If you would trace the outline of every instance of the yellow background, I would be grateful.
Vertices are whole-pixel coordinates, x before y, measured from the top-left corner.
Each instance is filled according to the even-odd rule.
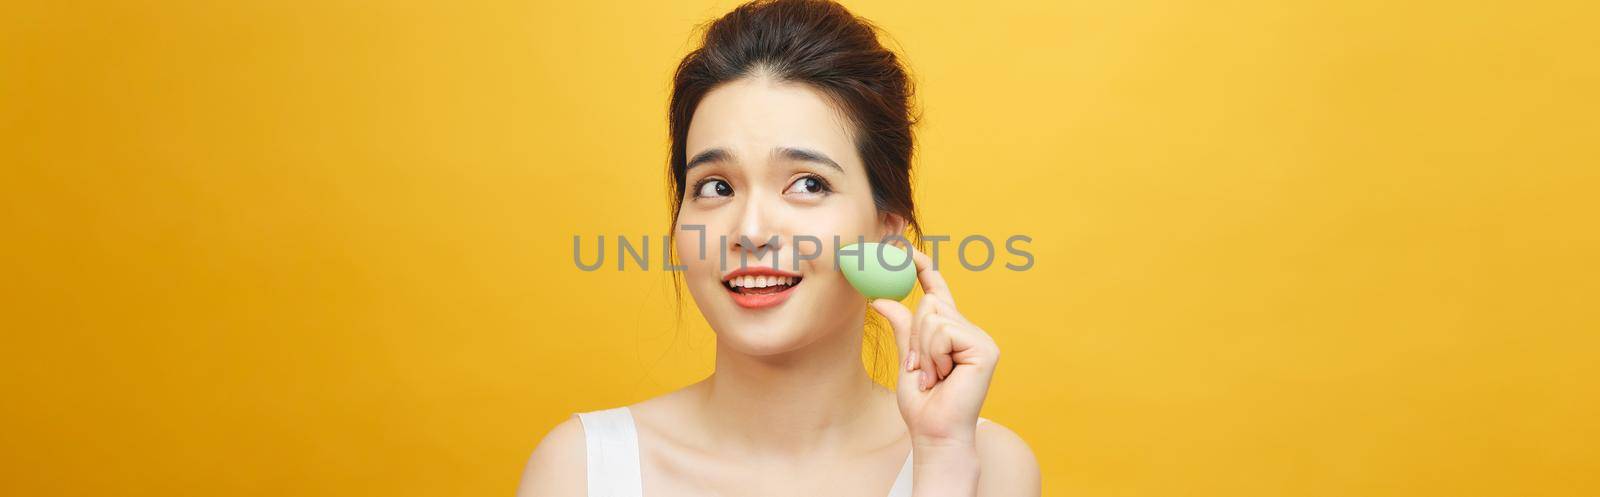
[[[678,326],[664,272],[578,272],[570,257],[572,235],[664,234],[665,105],[671,68],[691,45],[692,27],[731,8],[731,2],[612,2],[42,1],[7,5],[0,29],[0,303],[1,493],[8,495],[509,495],[538,437],[569,413],[636,402],[708,374],[712,338],[690,301]],[[1047,495],[1542,495],[1600,496],[1600,285],[1597,272],[1599,19],[1591,2],[1203,1],[849,2],[888,30],[911,62],[925,110],[915,184],[930,233],[1033,236],[1033,271],[947,272],[963,310],[995,336],[1006,353],[983,414],[1020,432],[1039,455]]]

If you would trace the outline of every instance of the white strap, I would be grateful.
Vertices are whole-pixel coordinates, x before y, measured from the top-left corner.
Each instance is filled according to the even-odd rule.
[[[913,461],[912,454],[909,454],[901,469],[894,483],[889,492],[888,497],[911,497],[912,493],[912,485]],[[980,425],[989,420],[980,416],[976,424]]]
[[[616,408],[577,414],[584,428],[587,452],[587,496],[592,497],[642,497],[641,473],[637,433],[633,418],[628,408],[624,406]]]
[[[913,464],[911,455],[909,453],[888,494],[888,497],[911,497],[912,493],[912,482]]]

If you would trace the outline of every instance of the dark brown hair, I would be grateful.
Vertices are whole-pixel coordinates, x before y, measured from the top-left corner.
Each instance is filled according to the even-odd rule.
[[[879,43],[876,26],[834,2],[822,0],[757,0],[742,5],[708,25],[701,46],[684,57],[673,77],[669,116],[671,147],[669,168],[672,226],[675,230],[685,186],[687,137],[693,113],[704,96],[722,84],[761,73],[778,81],[804,83],[824,93],[846,116],[852,128],[855,147],[864,164],[875,204],[880,213],[895,214],[905,219],[914,239],[920,238],[921,228],[916,218],[910,178],[914,146],[912,128],[917,119],[912,108],[913,84],[897,56]]]

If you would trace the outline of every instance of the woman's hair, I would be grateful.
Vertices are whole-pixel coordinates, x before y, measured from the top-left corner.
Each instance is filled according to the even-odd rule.
[[[722,84],[760,74],[778,81],[806,84],[827,96],[847,117],[857,151],[864,164],[877,211],[904,217],[914,240],[920,238],[921,228],[916,218],[910,178],[913,143],[912,127],[917,119],[912,108],[913,85],[898,57],[879,43],[876,27],[835,2],[823,0],[757,0],[742,5],[708,25],[701,46],[684,57],[675,72],[669,108],[671,228],[675,230],[685,186],[687,137],[693,113],[704,96]]]
[[[705,96],[718,86],[750,76],[764,75],[776,81],[806,84],[822,93],[845,115],[858,155],[863,161],[875,206],[880,214],[895,214],[906,220],[909,241],[919,245],[923,230],[916,217],[910,178],[914,148],[912,127],[918,119],[912,106],[913,84],[899,57],[879,43],[877,26],[851,13],[843,6],[829,0],[756,0],[740,6],[706,26],[700,47],[687,54],[675,70],[669,107],[670,152],[669,171],[670,230],[676,231],[686,181],[687,137],[694,111]],[[883,359],[894,343],[883,322],[868,313],[868,334],[863,338],[874,378],[888,386],[895,369]],[[681,273],[673,271],[673,289],[681,309]]]

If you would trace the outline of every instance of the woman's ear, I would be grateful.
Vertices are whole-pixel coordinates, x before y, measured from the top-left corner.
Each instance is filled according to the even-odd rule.
[[[881,239],[893,236],[906,237],[905,231],[908,226],[907,220],[898,214],[886,213],[879,216],[880,229],[879,238]]]

